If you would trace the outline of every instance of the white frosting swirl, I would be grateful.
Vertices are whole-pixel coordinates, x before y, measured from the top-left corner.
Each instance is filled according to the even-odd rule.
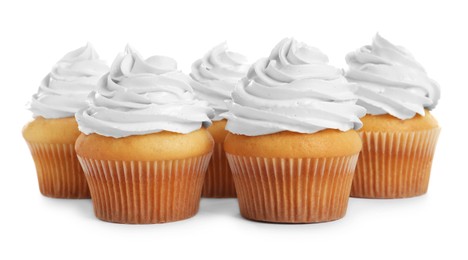
[[[139,53],[127,47],[126,52],[117,56],[109,73],[102,77],[98,84],[98,89],[90,94],[88,99],[89,107],[78,112],[76,116],[80,131],[86,134],[96,133],[100,135],[118,138],[133,135],[142,135],[166,130],[185,134],[210,125],[213,112],[206,102],[195,99],[193,91],[190,85],[188,76],[178,71],[176,62],[172,58],[161,56],[152,56],[145,60]]]
[[[372,45],[364,46],[358,50],[347,55],[346,60],[349,66],[346,76],[350,82],[355,82],[360,85],[356,93],[359,98],[358,104],[365,107],[369,114],[376,115],[385,114],[389,114],[403,120],[413,118],[416,114],[425,115],[424,108],[431,109],[435,107],[440,97],[440,89],[438,84],[433,80],[428,77],[424,69],[407,50],[402,47],[394,45],[378,34],[374,37]]]
[[[191,84],[196,94],[199,99],[208,101],[210,105],[215,111],[215,116],[212,120],[221,120],[220,114],[228,111],[228,109],[225,101],[230,99],[235,86],[241,78],[245,77],[248,71],[249,67],[246,57],[234,52],[228,51],[227,44],[223,43],[214,48],[201,59],[198,60],[193,63],[190,75],[192,79]]]
[[[36,94],[34,94],[30,103],[29,108],[33,113],[33,117],[41,116],[48,119],[57,118],[72,117],[80,109],[86,106],[86,98],[89,93],[96,88],[96,84],[100,77],[107,72],[109,69],[105,62],[99,59],[98,55],[89,42],[87,45],[68,53],[54,66],[52,70],[43,80]]]
[[[353,92],[354,86],[346,81],[343,75],[343,71],[329,65],[327,56],[317,49],[298,42],[293,39],[285,38],[273,50],[269,58],[261,59],[252,66],[247,77],[237,86],[232,94],[233,101],[229,103],[229,112],[223,115],[228,119],[226,129],[233,133],[251,136],[265,135],[285,131],[290,131],[302,133],[312,133],[327,129],[338,129],[342,131],[361,128],[362,124],[358,117],[365,115],[365,109],[356,105],[356,98]]]

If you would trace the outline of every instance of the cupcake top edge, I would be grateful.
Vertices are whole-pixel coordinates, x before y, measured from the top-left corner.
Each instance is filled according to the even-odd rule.
[[[268,58],[260,59],[251,66],[247,75],[236,87],[232,94],[232,100],[227,102],[229,111],[221,115],[228,119],[226,129],[232,133],[241,135],[254,136],[270,134],[286,131],[311,134],[326,129],[337,129],[343,131],[360,128],[362,124],[359,118],[365,115],[365,109],[355,104],[357,99],[353,92],[356,86],[345,79],[343,70],[332,66],[328,64],[328,57],[318,49],[290,38],[285,38],[276,45]]]
[[[176,61],[170,57],[162,56],[151,56],[145,60],[133,47],[127,46],[125,52],[118,55],[111,66],[110,71],[99,80],[97,90],[90,93],[88,97],[88,107],[82,109],[75,114],[81,133],[90,134],[94,133],[105,136],[119,138],[134,135],[142,135],[164,131],[186,134],[210,125],[214,113],[206,101],[197,100],[189,83],[189,77],[178,70]]]
[[[229,50],[226,41],[213,48],[200,59],[197,60],[192,64],[190,76],[191,80],[190,83],[197,97],[202,100],[206,100],[215,111],[214,122],[223,119],[220,115],[228,110],[225,100],[230,100],[230,95],[238,81],[242,78],[246,76],[250,65],[248,59],[243,55]]]
[[[99,59],[99,55],[89,42],[86,45],[68,53],[55,64],[50,73],[45,76],[40,85],[36,94],[33,95],[28,108],[33,113],[33,117],[42,117],[48,119],[71,117],[80,109],[86,106],[86,98],[90,91],[95,90],[97,82],[102,75],[109,71],[109,68],[104,61]]]
[[[376,115],[389,114],[402,120],[413,118],[416,114],[425,115],[424,109],[431,110],[436,107],[440,98],[440,88],[439,84],[430,78],[421,64],[419,64],[410,52],[401,46],[394,45],[380,35],[376,34],[371,45],[364,46],[346,56],[346,61],[349,68],[345,75],[350,82],[358,83],[358,87],[356,93],[358,97],[358,104],[366,108],[369,114]]]

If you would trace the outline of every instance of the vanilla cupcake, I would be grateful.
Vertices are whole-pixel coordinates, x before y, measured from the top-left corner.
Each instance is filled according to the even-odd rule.
[[[193,63],[190,75],[192,79],[191,83],[196,95],[199,99],[208,101],[210,106],[214,109],[215,115],[212,119],[213,123],[208,129],[215,141],[215,145],[213,155],[209,165],[205,179],[202,196],[207,197],[236,197],[235,187],[233,182],[232,175],[223,147],[224,140],[227,134],[225,129],[226,119],[220,116],[223,113],[228,111],[226,101],[231,99],[231,93],[240,79],[246,76],[249,66],[245,57],[240,54],[229,51],[226,43],[222,43],[211,50],[202,58]]]
[[[247,77],[232,93],[232,101],[229,105],[229,112],[223,115],[228,119],[226,129],[230,132],[225,139],[225,149],[234,178],[241,214],[246,218],[260,221],[290,223],[305,223],[329,221],[341,218],[345,215],[355,167],[361,147],[361,139],[355,130],[362,126],[359,118],[365,114],[365,110],[355,104],[354,85],[347,82],[343,75],[343,71],[329,65],[327,56],[317,49],[291,39],[284,39],[274,48],[269,57],[258,61],[251,67]]]
[[[67,54],[54,66],[52,70],[43,80],[37,92],[33,97],[30,106],[34,119],[23,128],[23,135],[29,147],[35,163],[40,191],[45,196],[57,198],[89,198],[90,194],[84,175],[75,153],[74,145],[79,133],[78,127],[74,115],[78,110],[86,106],[86,97],[94,89],[99,78],[109,70],[105,62],[99,59],[98,55],[92,46],[88,44]]]
[[[429,111],[435,107],[440,97],[439,85],[428,77],[424,69],[406,49],[391,43],[377,34],[371,44],[347,55],[346,60],[349,66],[346,76],[349,81],[358,83],[359,87],[356,93],[359,99],[357,103],[367,109],[367,115],[362,119],[364,126],[359,132],[363,141],[363,148],[359,159],[350,196],[368,198],[400,198],[418,196],[427,192],[433,156],[440,129],[436,120]]]
[[[81,134],[76,143],[76,150],[91,191],[95,214],[99,219],[111,222],[141,224],[169,222],[192,217],[198,210],[204,177],[212,152],[214,141],[206,129],[211,123],[213,112],[204,101],[196,100],[187,77],[177,70],[177,64],[173,59],[162,56],[153,56],[145,59],[131,48],[127,48],[126,52],[117,56],[109,73],[100,80],[97,91],[91,93],[88,100],[90,106],[79,111],[76,116]]]

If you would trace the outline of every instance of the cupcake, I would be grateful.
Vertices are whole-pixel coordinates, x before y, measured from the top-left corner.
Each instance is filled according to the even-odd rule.
[[[213,112],[206,102],[195,99],[193,91],[188,82],[188,77],[177,70],[177,64],[173,59],[162,56],[153,56],[145,59],[131,48],[127,48],[126,52],[118,55],[111,67],[109,74],[103,76],[99,82],[97,91],[91,93],[88,99],[89,107],[78,111],[76,116],[81,134],[77,140],[75,148],[90,188],[95,214],[99,219],[110,222],[140,224],[170,222],[188,218],[196,214],[198,210],[205,173],[212,153],[214,142],[206,128],[210,125]]]
[[[245,77],[249,68],[246,58],[239,54],[229,51],[226,43],[222,43],[214,48],[202,58],[193,63],[190,75],[192,79],[191,83],[196,95],[199,99],[207,101],[214,110],[215,114],[214,118],[212,119],[213,123],[208,129],[214,139],[215,143],[213,155],[207,170],[203,189],[202,196],[223,198],[236,197],[236,193],[231,171],[228,164],[223,147],[224,140],[227,134],[225,129],[226,121],[220,114],[227,112],[227,107],[226,100],[230,100],[230,96],[235,86],[241,78]]]
[[[110,70],[105,63],[99,59],[98,55],[92,46],[88,43],[87,45],[68,53],[54,66],[52,70],[43,80],[37,92],[32,98],[30,106],[34,119],[23,128],[23,135],[30,149],[36,168],[40,191],[44,196],[56,198],[89,198],[90,194],[84,175],[75,153],[74,146],[76,140],[80,133],[73,115],[80,109],[86,106],[86,97],[96,86],[98,78]]]
[[[281,41],[273,50],[268,58],[260,59],[250,69],[247,77],[233,91],[228,113],[222,114],[228,119],[226,128],[229,132],[225,140],[224,146],[234,178],[241,213],[245,218],[260,221],[286,223],[306,223],[330,221],[341,218],[345,215],[355,167],[361,147],[361,139],[355,130],[362,126],[359,118],[365,114],[365,109],[356,105],[356,98],[353,92],[355,86],[347,82],[341,70],[328,65],[328,57],[317,49],[288,38]]]
[[[402,198],[422,195],[427,192],[433,156],[440,129],[436,120],[429,111],[435,107],[440,97],[439,85],[428,77],[424,69],[406,49],[391,43],[377,34],[371,45],[363,47],[347,55],[346,60],[349,66],[346,76],[348,80],[359,84],[357,92],[358,104],[367,109],[367,114],[362,120],[364,126],[359,132],[363,141],[363,148],[359,159],[350,196],[366,198]]]

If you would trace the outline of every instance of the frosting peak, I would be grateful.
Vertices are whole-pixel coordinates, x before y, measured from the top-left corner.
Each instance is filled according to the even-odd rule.
[[[440,97],[440,89],[438,84],[433,80],[428,77],[424,69],[405,48],[392,44],[378,34],[373,39],[372,45],[367,45],[362,47],[356,51],[348,54],[346,57],[349,69],[346,75],[349,81],[358,83],[359,87],[356,93],[359,98],[358,104],[363,106],[367,109],[369,114],[377,115],[382,114],[389,114],[401,119],[408,119],[414,117],[416,114],[425,115],[424,108],[431,109],[435,107]]]
[[[215,111],[215,116],[213,120],[221,120],[220,114],[228,111],[225,101],[226,100],[230,99],[230,95],[238,81],[242,78],[246,76],[249,66],[246,57],[237,53],[229,51],[226,43],[221,43],[208,52],[204,57],[198,60],[193,63],[190,75],[192,79],[191,84],[198,98],[208,101],[210,105]]]
[[[90,94],[88,99],[89,107],[79,111],[76,115],[80,130],[86,134],[96,133],[105,136],[109,136],[117,138],[133,135],[141,135],[163,131],[169,131],[181,133],[189,133],[198,129],[203,126],[209,126],[211,123],[210,119],[213,115],[213,111],[208,107],[206,102],[196,100],[194,96],[193,91],[188,82],[188,77],[177,70],[177,63],[171,58],[163,56],[155,56],[145,59],[132,48],[127,47],[125,53],[119,54],[113,63],[109,73],[102,77],[98,84],[98,89]]]
[[[41,116],[45,118],[60,118],[73,116],[80,109],[86,106],[86,98],[90,91],[94,90],[99,77],[108,71],[108,66],[101,60],[93,47],[88,43],[87,45],[68,53],[61,59],[57,63],[52,70],[42,81],[37,93],[33,95],[30,107],[34,117]]]
[[[275,47],[268,58],[261,59],[252,65],[246,78],[237,86],[232,94],[232,102],[228,102],[229,112],[222,115],[226,117],[228,121],[226,129],[233,133],[251,136],[270,134],[285,131],[292,131],[302,133],[313,133],[329,128],[344,131],[361,128],[362,124],[358,117],[365,115],[365,110],[355,104],[356,98],[353,92],[355,86],[347,82],[343,75],[343,71],[329,65],[327,56],[317,49],[298,42],[294,39],[286,38]]]

